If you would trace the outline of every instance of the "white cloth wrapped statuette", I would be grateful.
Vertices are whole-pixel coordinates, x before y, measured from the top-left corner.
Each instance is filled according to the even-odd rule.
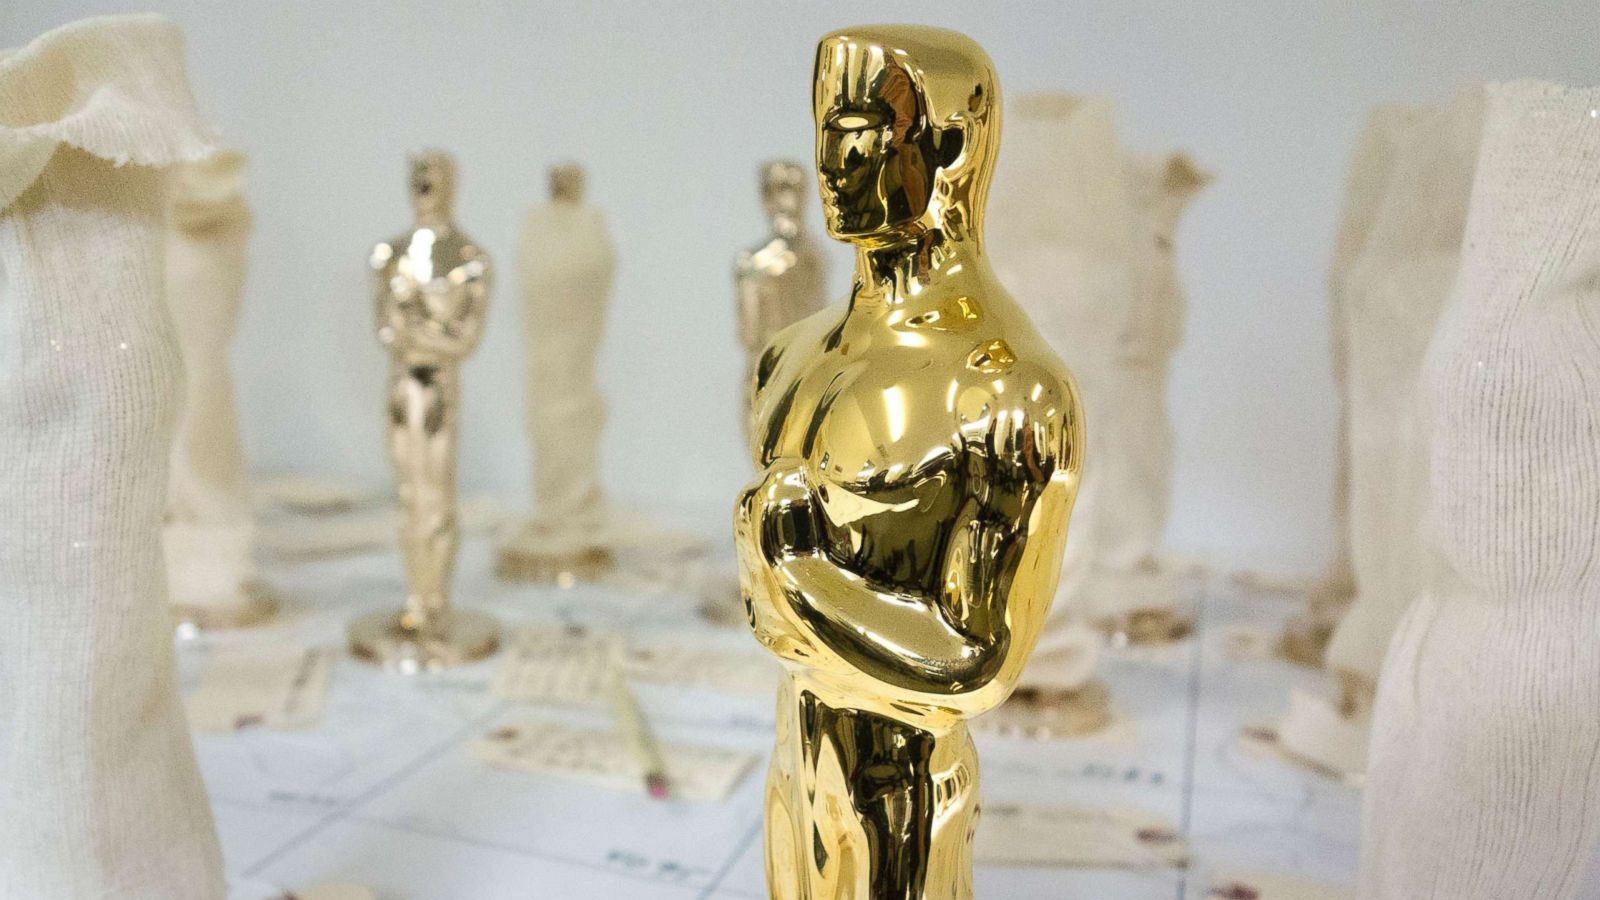
[[[1401,615],[1420,589],[1427,565],[1420,529],[1427,481],[1426,436],[1418,402],[1418,380],[1427,344],[1456,274],[1481,120],[1481,88],[1464,89],[1450,104],[1427,114],[1396,113],[1382,118],[1390,126],[1394,151],[1382,198],[1373,210],[1361,251],[1349,262],[1344,245],[1336,252],[1333,291],[1334,315],[1345,368],[1347,450],[1350,469],[1349,524],[1357,593],[1335,628],[1325,654],[1325,664],[1337,675],[1340,695],[1337,700],[1306,694],[1293,699],[1279,730],[1283,746],[1294,755],[1354,776],[1365,768],[1372,702],[1386,648]]]
[[[1482,118],[1482,91],[1477,87],[1464,89],[1450,104],[1416,124],[1399,149],[1386,193],[1375,215],[1364,250],[1347,275],[1342,298],[1347,335],[1351,477],[1351,536],[1359,595],[1338,626],[1328,650],[1327,665],[1370,695],[1396,623],[1421,588],[1428,564],[1420,533],[1427,488],[1427,444],[1418,404],[1419,376],[1430,336],[1456,276]]]
[[[1365,799],[1361,896],[1370,900],[1530,898],[1568,900],[1600,896],[1600,884],[1581,882],[1600,842],[1600,369],[1600,89],[1578,90],[1520,81],[1489,88],[1460,274],[1428,351],[1422,382],[1430,429],[1430,486],[1426,531],[1433,561],[1428,588],[1404,616],[1390,649],[1378,694]]]
[[[1312,590],[1312,620],[1319,620],[1319,615],[1341,611],[1357,591],[1351,555],[1349,505],[1349,357],[1346,303],[1346,282],[1364,247],[1389,181],[1398,147],[1426,113],[1424,108],[1385,104],[1370,111],[1352,157],[1327,280],[1333,373],[1337,396],[1338,418],[1332,500],[1335,547],[1326,567]],[[1324,623],[1313,621],[1314,628]]]
[[[185,364],[187,391],[173,449],[164,540],[172,603],[181,618],[206,628],[251,625],[270,615],[275,605],[254,579],[253,526],[228,353],[243,299],[250,217],[242,192],[244,156],[227,150],[207,160],[172,167],[168,187],[167,298]]]
[[[551,201],[529,212],[522,227],[518,258],[523,291],[523,321],[526,352],[527,430],[532,453],[533,517],[500,549],[499,572],[506,577],[546,581],[572,575],[597,575],[611,565],[609,518],[599,478],[599,448],[606,408],[596,380],[596,367],[615,269],[615,250],[602,211],[583,202],[583,173],[577,166],[563,165],[550,170]]]
[[[0,510],[0,606],[8,615],[0,642],[0,896],[12,900],[89,897],[122,900],[217,900],[224,891],[218,847],[178,698],[160,543],[170,443],[181,390],[181,363],[164,301],[159,167],[210,153],[184,74],[181,34],[156,16],[91,19],[50,32],[24,48],[0,52]]]
[[[1194,196],[1213,180],[1182,152],[1156,158],[1125,154],[1135,243],[1130,254],[1134,303],[1118,344],[1111,384],[1113,400],[1098,420],[1098,428],[1109,432],[1105,453],[1095,464],[1104,501],[1098,512],[1091,577],[1082,589],[1098,625],[1138,642],[1173,640],[1192,628],[1192,610],[1185,608],[1178,570],[1161,556],[1162,544],[1169,516],[1176,438],[1166,402],[1170,360],[1182,344],[1185,306],[1174,243],[1181,216]]]
[[[1425,108],[1393,105],[1374,108],[1368,115],[1352,157],[1328,277],[1331,352],[1338,407],[1337,438],[1332,497],[1335,548],[1323,572],[1310,588],[1306,616],[1291,621],[1279,646],[1286,657],[1305,665],[1322,666],[1333,632],[1354,601],[1357,589],[1351,553],[1350,522],[1350,358],[1347,302],[1349,276],[1365,248],[1387,191],[1401,147],[1415,135],[1418,126],[1430,113]],[[1369,679],[1348,673],[1343,676],[1349,691],[1361,696],[1344,698],[1344,710],[1331,698],[1291,689],[1286,713],[1277,728],[1283,747],[1297,758],[1352,777],[1365,769],[1370,720]]]
[[[1176,235],[1181,218],[1192,199],[1214,179],[1212,175],[1198,168],[1186,154],[1174,153],[1160,158],[1126,157],[1136,240],[1133,252],[1135,303],[1120,342],[1115,374],[1116,401],[1108,425],[1114,429],[1114,447],[1109,458],[1100,461],[1118,510],[1103,529],[1099,563],[1119,573],[1156,566],[1169,516],[1174,447],[1173,427],[1167,405],[1167,384],[1171,357],[1182,345],[1186,304],[1175,251]]]

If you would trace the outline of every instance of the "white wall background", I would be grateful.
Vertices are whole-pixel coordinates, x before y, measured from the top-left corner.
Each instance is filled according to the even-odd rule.
[[[1171,544],[1228,563],[1292,572],[1316,568],[1331,541],[1328,504],[1333,415],[1323,283],[1347,155],[1366,107],[1383,101],[1439,102],[1458,82],[1533,76],[1586,84],[1600,76],[1594,0],[1530,2],[1125,3],[1108,0],[1027,4],[792,2],[425,3],[0,0],[0,46],[13,46],[80,15],[156,8],[187,28],[195,94],[228,141],[250,152],[257,226],[247,308],[235,353],[248,450],[258,469],[331,473],[386,483],[379,408],[385,360],[372,336],[365,256],[371,243],[407,226],[403,153],[424,144],[453,149],[463,170],[457,217],[503,264],[484,345],[465,370],[462,483],[519,501],[528,488],[512,241],[523,209],[544,194],[544,166],[563,157],[581,159],[615,230],[622,260],[601,378],[612,404],[603,467],[615,494],[654,504],[725,505],[747,473],[734,408],[741,362],[734,335],[729,275],[732,253],[762,231],[753,184],[757,161],[777,155],[810,159],[809,79],[813,41],[826,30],[867,20],[928,22],[965,31],[989,49],[1008,92],[1061,88],[1119,97],[1127,143],[1144,150],[1185,147],[1221,177],[1188,217],[1179,245],[1191,298],[1188,343],[1176,363],[1173,392],[1181,452]]]

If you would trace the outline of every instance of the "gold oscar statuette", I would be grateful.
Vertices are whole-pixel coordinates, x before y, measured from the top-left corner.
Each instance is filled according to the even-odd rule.
[[[376,279],[377,335],[390,352],[387,415],[389,453],[395,472],[402,515],[399,540],[408,585],[403,609],[370,613],[351,622],[348,635],[351,652],[359,658],[409,672],[436,669],[484,658],[498,648],[498,625],[489,615],[451,608],[449,589],[459,545],[456,486],[456,460],[460,362],[474,350],[481,332],[489,290],[489,257],[455,225],[451,214],[457,172],[453,160],[441,151],[424,151],[410,159],[410,192],[416,220],[413,230],[375,247],[370,260]]]
[[[1001,105],[997,77],[984,50],[963,35],[928,27],[876,26],[840,30],[821,39],[815,63],[816,160],[827,231],[857,250],[849,303],[818,312],[779,333],[758,359],[753,400],[754,462],[760,475],[740,496],[734,522],[744,602],[756,637],[786,664],[765,802],[766,870],[770,896],[784,900],[900,900],[972,897],[971,845],[978,816],[978,763],[965,721],[1005,701],[1033,649],[1053,597],[1081,467],[1084,425],[1071,376],[990,270],[982,233],[984,205],[1000,139]]]

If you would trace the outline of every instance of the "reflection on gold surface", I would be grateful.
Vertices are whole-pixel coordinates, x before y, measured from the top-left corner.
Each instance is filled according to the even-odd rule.
[[[746,352],[745,386],[741,404],[748,408],[755,367],[763,350],[782,329],[820,310],[826,303],[826,264],[819,248],[803,223],[806,191],[810,190],[810,178],[805,167],[795,161],[779,160],[763,164],[760,173],[761,196],[771,231],[761,243],[740,253],[734,266],[739,338]],[[746,420],[746,439],[750,439],[749,424]]]
[[[350,628],[350,648],[359,657],[410,671],[443,667],[485,656],[498,646],[497,628],[487,616],[450,609],[449,593],[459,542],[456,487],[457,422],[459,411],[458,364],[475,349],[483,322],[489,287],[489,258],[451,219],[456,167],[448,154],[429,150],[411,159],[410,186],[416,221],[414,230],[374,247],[370,260],[376,279],[377,335],[391,353],[387,414],[389,452],[395,471],[402,516],[399,541],[409,590],[401,612],[379,612],[357,619]]]
[[[836,31],[819,43],[815,73],[818,176],[829,233],[857,247],[855,282],[847,304],[826,309],[781,332],[757,364],[753,414],[757,481],[741,493],[735,525],[744,600],[757,639],[787,664],[766,799],[767,878],[774,898],[963,898],[971,896],[971,841],[977,818],[977,760],[964,720],[999,705],[1010,693],[1039,633],[1054,591],[1081,464],[1083,429],[1076,393],[1066,370],[993,275],[983,251],[982,214],[1001,130],[997,78],[984,51],[961,34],[923,27],[877,26]]]

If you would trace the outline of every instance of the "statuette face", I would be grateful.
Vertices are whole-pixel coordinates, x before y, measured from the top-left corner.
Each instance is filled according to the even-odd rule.
[[[880,26],[831,33],[818,46],[814,92],[819,180],[829,233],[857,248],[855,280],[847,306],[829,308],[781,332],[760,358],[754,380],[753,459],[760,476],[740,495],[735,526],[743,592],[755,636],[788,668],[779,699],[777,742],[767,788],[766,851],[769,891],[777,898],[962,898],[971,896],[971,840],[977,813],[977,758],[964,721],[1001,703],[1012,690],[1049,610],[1080,470],[1083,434],[1077,396],[1067,371],[994,276],[982,249],[983,206],[999,138],[999,83],[982,48],[960,34],[924,27]]]

